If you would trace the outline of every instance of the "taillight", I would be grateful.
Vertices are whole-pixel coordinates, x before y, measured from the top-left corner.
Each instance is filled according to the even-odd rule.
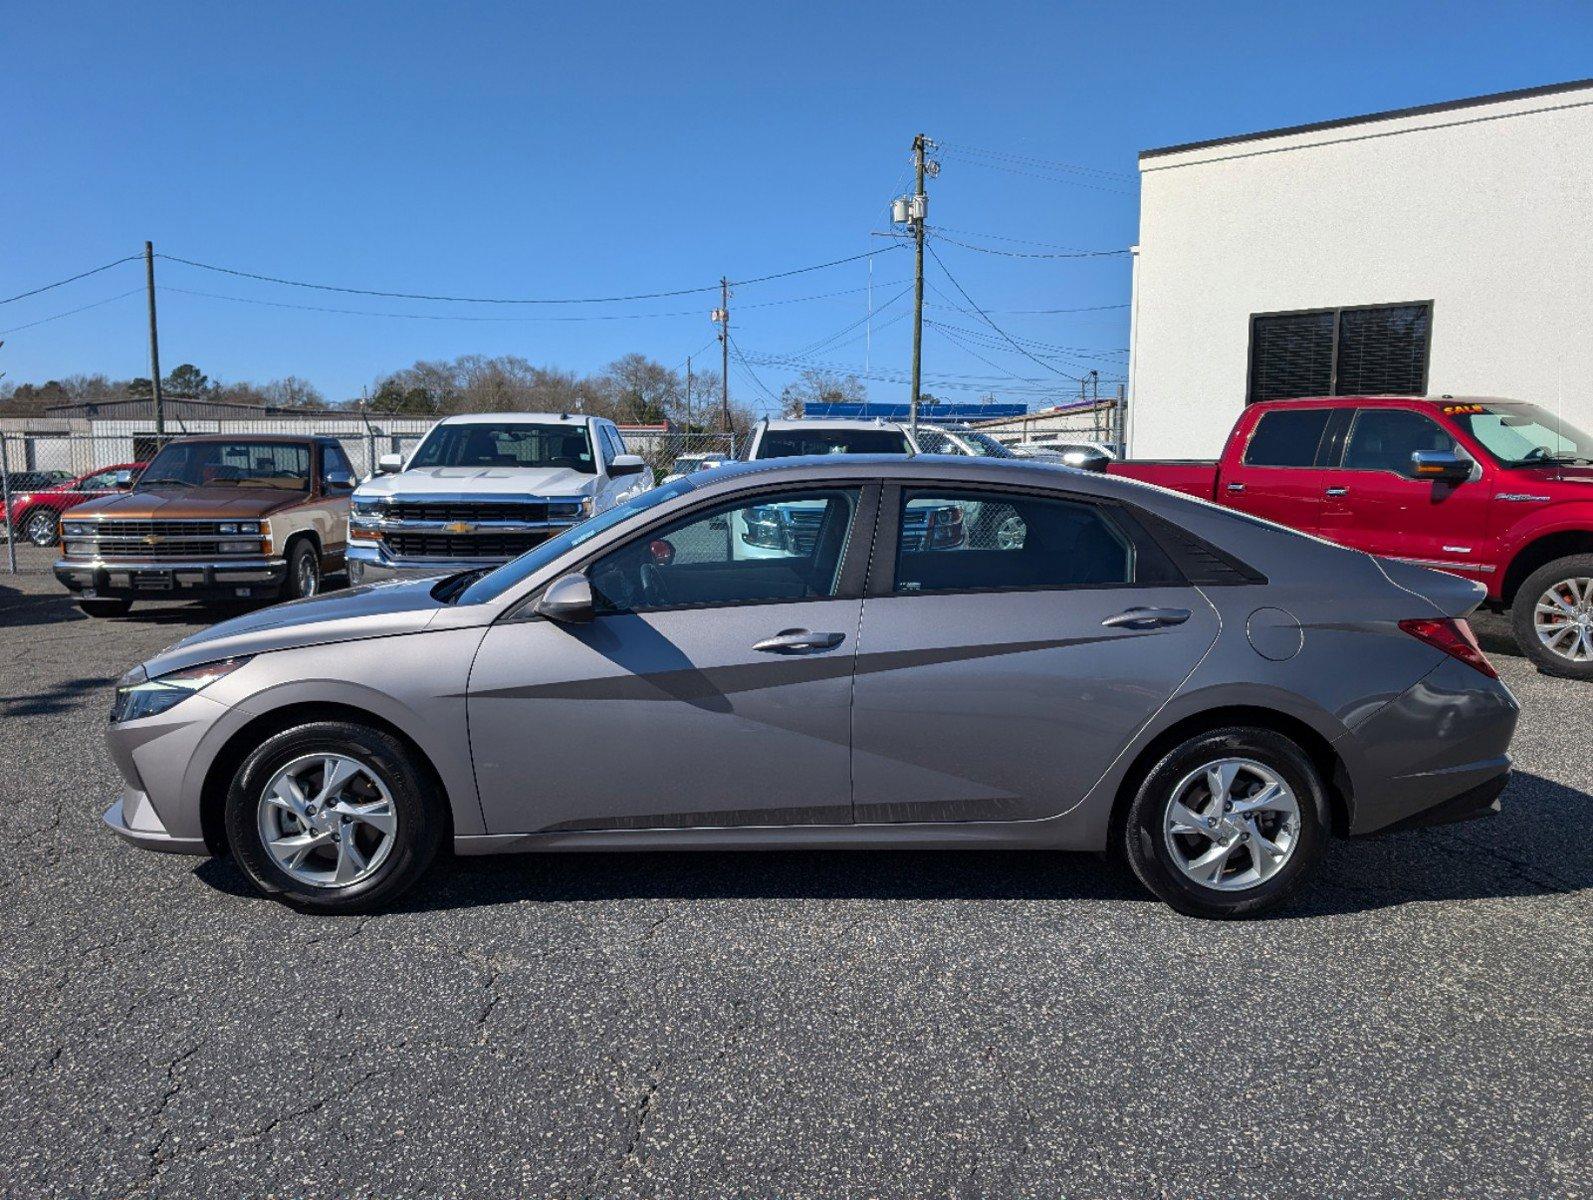
[[[1467,620],[1459,618],[1418,618],[1398,621],[1401,630],[1472,667],[1490,678],[1498,679],[1498,673],[1482,650]]]

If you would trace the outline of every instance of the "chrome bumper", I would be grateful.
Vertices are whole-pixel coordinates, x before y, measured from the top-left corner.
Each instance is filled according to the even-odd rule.
[[[500,558],[474,559],[402,559],[391,556],[381,545],[349,543],[346,554],[350,585],[356,585],[399,579],[417,579],[427,577],[439,577],[467,570],[496,566],[507,560]]]

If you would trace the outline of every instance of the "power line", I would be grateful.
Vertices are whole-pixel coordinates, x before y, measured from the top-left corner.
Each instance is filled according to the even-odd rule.
[[[548,305],[614,303],[702,294],[722,290],[716,285],[612,296],[559,298],[503,298],[458,296],[391,291],[324,284],[292,279],[215,265],[163,253],[161,258],[203,270],[287,286],[373,297],[459,303],[517,305]],[[893,251],[899,247],[892,245],[838,259],[737,281],[737,286],[768,282],[863,260]]]
[[[1094,176],[1112,180],[1127,182],[1137,181],[1137,177],[1123,172],[1111,171],[1070,162],[1050,159],[1008,151],[986,148],[964,143],[952,143],[944,147],[954,153],[1021,163],[1029,165]]]
[[[743,354],[738,344],[731,338],[729,344],[735,354],[739,364],[745,371],[755,385],[777,404],[782,403],[779,399],[762,381],[755,373]]]
[[[942,271],[964,299],[990,328],[997,333],[1022,354],[1046,370],[1075,382],[1081,382],[1079,377],[1069,375],[1034,355],[1020,345],[988,316],[972,299],[956,278],[947,268],[935,249],[931,244],[928,249]]]
[[[1125,355],[1129,352],[1124,348],[1078,347],[1048,343],[1034,338],[1018,337],[1014,339],[1035,349],[1051,351],[1059,355],[1074,355],[1082,357],[1096,357],[1105,358]],[[954,326],[950,326],[937,322],[942,327],[984,341],[995,341],[992,335],[982,330],[972,330]]]
[[[127,256],[106,264],[48,284],[0,300],[0,305],[7,304],[48,291],[111,269],[125,263],[139,260],[143,256],[135,254]]]
[[[1054,183],[1073,186],[1113,194],[1131,196],[1137,194],[1130,189],[1107,186],[1077,178],[1024,169],[993,161],[986,161],[976,158],[963,158],[964,165],[970,165]]]
[[[841,329],[799,350],[791,352],[791,357],[801,357],[819,352],[860,326],[864,325],[909,294],[913,290],[909,286],[869,313],[845,326]]]
[[[0,335],[8,334],[24,330],[105,305],[142,292],[145,289],[141,286],[108,298],[62,312],[21,325],[0,331]]]
[[[1009,315],[1050,315],[1127,309],[1131,304],[1124,303],[1075,307],[1039,309],[990,309],[986,311]],[[967,312],[961,305],[949,304],[947,305],[925,305],[934,308],[949,308],[955,311]]]
[[[1028,252],[1012,251],[980,246],[960,241],[946,236],[937,229],[933,234],[936,240],[957,246],[972,251],[988,254],[1014,258],[1031,259],[1080,259],[1127,256],[1132,252],[1127,249],[1057,252]]]
[[[931,230],[939,232],[948,232],[991,241],[1005,242],[1023,245],[1035,246],[1046,249],[1079,252],[1085,252],[1085,248],[1063,245],[1035,240],[956,228],[936,223]]]

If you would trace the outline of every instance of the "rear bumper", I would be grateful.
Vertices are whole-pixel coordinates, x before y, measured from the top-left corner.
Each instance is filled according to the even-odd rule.
[[[1419,811],[1377,831],[1381,835],[1410,829],[1458,823],[1498,814],[1502,808],[1499,797],[1508,785],[1512,773],[1507,767],[1502,773],[1428,809]]]
[[[72,593],[91,598],[152,599],[174,596],[185,598],[241,598],[276,595],[286,575],[287,567],[283,559],[257,557],[221,560],[123,559],[60,559],[53,565],[56,578]]]

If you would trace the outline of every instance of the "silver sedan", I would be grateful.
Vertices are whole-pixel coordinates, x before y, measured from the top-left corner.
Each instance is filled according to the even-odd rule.
[[[732,465],[692,475],[635,498],[490,571],[363,588],[263,610],[210,628],[135,668],[118,685],[107,741],[127,786],[105,819],[123,837],[152,849],[233,856],[260,891],[319,912],[370,909],[415,884],[437,853],[715,848],[1034,847],[1119,853],[1151,891],[1184,913],[1224,917],[1257,914],[1285,902],[1314,871],[1330,836],[1358,836],[1497,811],[1518,707],[1474,641],[1465,617],[1483,597],[1473,582],[1342,548],[1157,488],[1040,463],[964,458],[847,456]]]

